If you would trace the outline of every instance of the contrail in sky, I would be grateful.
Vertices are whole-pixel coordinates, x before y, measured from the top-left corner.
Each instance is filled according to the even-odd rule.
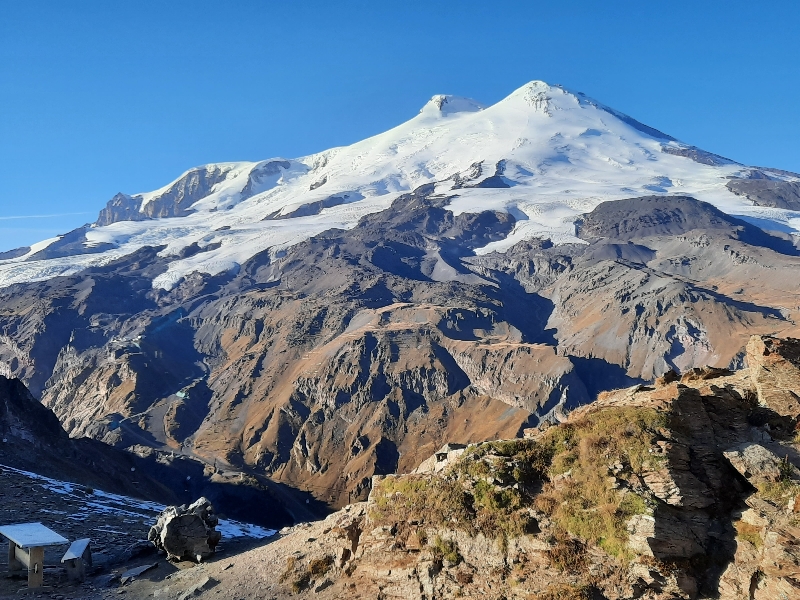
[[[5,216],[0,216],[0,220],[10,220],[25,219],[44,218],[48,218],[79,215],[94,214],[90,212],[76,212],[74,213],[46,214],[38,215]]]

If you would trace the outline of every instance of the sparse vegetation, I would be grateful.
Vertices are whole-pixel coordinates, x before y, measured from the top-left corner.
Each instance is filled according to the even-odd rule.
[[[331,568],[334,562],[333,557],[329,556],[324,557],[312,560],[309,564],[308,572],[314,577],[319,577],[325,575]]]
[[[456,572],[456,581],[461,585],[466,585],[472,583],[474,579],[474,576],[472,572],[460,570]]]
[[[750,543],[758,550],[763,544],[763,540],[761,536],[761,528],[742,521],[736,521],[734,525],[737,532],[737,538]]]
[[[293,575],[296,569],[298,560],[293,556],[287,557],[287,563],[285,568],[279,579],[281,583],[288,581]]]
[[[649,509],[645,499],[630,491],[618,491],[612,483],[608,469],[611,464],[621,465],[620,479],[632,474],[640,474],[648,467],[657,467],[661,458],[649,453],[656,439],[658,429],[666,425],[666,416],[652,409],[618,408],[594,412],[578,423],[546,430],[540,442],[552,448],[553,457],[549,473],[550,481],[536,500],[536,507],[550,516],[560,528],[589,542],[599,545],[610,554],[624,560],[632,558],[627,547],[626,523],[633,515],[646,513]]]
[[[309,586],[311,579],[311,574],[307,571],[299,575],[299,577],[292,582],[291,587],[293,593],[297,594],[304,590]]]
[[[778,505],[782,508],[786,507],[791,499],[800,496],[800,482],[785,479],[775,482],[765,482],[757,485],[759,496]]]
[[[372,516],[377,523],[390,524],[412,520],[419,520],[422,524],[438,526],[447,524],[464,529],[468,529],[473,516],[470,507],[469,499],[462,485],[457,481],[441,477],[417,476],[406,476],[402,477],[388,477],[381,482],[375,496],[376,500]]]
[[[436,536],[431,546],[431,549],[435,557],[441,560],[447,561],[453,565],[456,565],[460,563],[462,559],[455,542],[451,540],[443,540],[440,536]]]
[[[472,534],[480,532],[490,538],[505,540],[506,537],[523,534],[531,518],[523,508],[530,503],[519,490],[498,485],[482,477],[476,478],[466,473],[475,472],[475,467],[468,462],[464,467],[466,471],[455,471],[445,476],[432,477],[423,475],[385,478],[377,490],[372,517],[378,524],[389,524],[414,520],[425,526],[456,528]]]
[[[308,588],[313,578],[318,578],[326,574],[333,565],[334,561],[333,557],[327,556],[311,560],[308,565],[307,568],[303,566],[298,558],[294,556],[290,556],[287,560],[287,564],[279,580],[282,583],[289,581],[293,593],[297,594]]]
[[[554,567],[563,572],[574,573],[579,573],[584,570],[588,561],[585,544],[579,539],[573,538],[563,531],[560,531],[549,539],[550,547],[546,554]]]
[[[795,467],[788,461],[788,457],[781,462],[780,469],[780,479],[775,482],[766,482],[760,483],[756,486],[761,497],[776,504],[784,509],[793,498],[800,496],[800,481],[794,479],[795,475]]]
[[[376,490],[373,520],[386,525],[414,520],[425,526],[456,528],[471,534],[480,532],[501,542],[529,531],[534,509],[547,514],[561,532],[601,546],[610,554],[624,560],[629,559],[626,524],[633,515],[646,513],[649,509],[645,499],[629,490],[619,490],[608,470],[610,465],[618,465],[617,476],[622,479],[658,467],[663,458],[651,452],[660,428],[667,426],[667,416],[652,409],[630,408],[610,408],[590,414],[580,421],[549,428],[535,440],[528,439],[488,442],[471,447],[446,474],[435,476],[422,475],[385,478]]]

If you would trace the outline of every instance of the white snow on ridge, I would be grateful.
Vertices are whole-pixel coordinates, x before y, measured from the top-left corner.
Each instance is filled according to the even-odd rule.
[[[193,203],[187,216],[137,221],[123,221],[89,230],[86,245],[111,244],[114,248],[101,253],[35,261],[27,260],[32,254],[0,262],[0,286],[70,274],[102,264],[147,245],[166,245],[160,254],[170,260],[167,272],[154,279],[153,286],[169,289],[194,271],[215,274],[236,268],[257,253],[267,249],[273,254],[331,227],[352,228],[363,215],[385,209],[398,196],[426,183],[437,182],[436,192],[455,196],[448,207],[456,213],[490,210],[508,211],[518,219],[513,232],[504,240],[492,243],[478,252],[503,251],[523,238],[550,237],[555,243],[576,242],[574,220],[604,201],[656,194],[686,194],[711,203],[727,213],[748,219],[760,226],[800,234],[800,213],[756,206],[725,188],[729,177],[743,174],[748,169],[734,162],[708,165],[661,151],[663,146],[685,147],[587,98],[541,82],[531,82],[489,108],[469,99],[435,95],[414,118],[390,130],[357,143],[292,160],[274,159],[259,162],[219,163],[188,171],[219,169],[225,176],[202,198]],[[181,178],[158,190],[135,196],[142,199],[140,210],[170,190]],[[209,250],[181,260],[175,255],[192,243]],[[495,175],[508,188],[470,187]]]

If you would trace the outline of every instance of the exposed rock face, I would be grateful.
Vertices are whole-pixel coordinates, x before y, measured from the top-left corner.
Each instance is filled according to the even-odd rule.
[[[33,397],[21,381],[0,376],[0,464],[58,479],[67,479],[85,486],[162,503],[177,503],[204,494],[214,499],[227,515],[272,527],[278,527],[294,521],[292,513],[303,519],[315,518],[317,514],[307,508],[304,499],[283,491],[278,498],[273,494],[274,490],[236,471],[223,473],[208,469],[203,463],[184,456],[158,451],[149,446],[133,445],[127,452],[90,438],[70,438],[52,412]],[[303,511],[295,511],[300,504]]]
[[[692,230],[720,230],[726,233],[733,231],[738,227],[748,227],[745,223],[726,214],[708,204],[698,202],[691,197],[681,196],[665,197],[661,195],[602,203],[594,210],[585,216],[579,224],[579,233],[581,238],[589,240],[606,238],[620,242],[627,242],[655,236],[666,235],[674,236],[683,235]]]
[[[107,225],[121,221],[139,221],[148,218],[140,210],[142,199],[139,195],[134,197],[122,193],[118,193],[108,202],[105,208],[101,210],[96,223],[99,225]]]
[[[24,255],[30,253],[31,248],[27,246],[25,247],[21,247],[6,251],[0,253],[0,260],[5,260],[10,259],[17,258]]]
[[[691,159],[697,163],[709,165],[717,165],[730,164],[734,162],[726,158],[703,150],[693,146],[663,145],[662,152]]]
[[[215,549],[221,538],[221,533],[215,529],[218,519],[210,502],[205,498],[201,498],[188,506],[169,506],[160,514],[155,525],[150,529],[148,540],[152,542],[158,550],[166,552],[168,560],[193,560],[198,562],[213,555]]]
[[[555,329],[560,346],[568,355],[597,357],[621,366],[629,373],[649,380],[672,368],[683,371],[695,366],[739,364],[747,338],[757,330],[767,333],[768,323],[784,318],[779,309],[769,308],[763,300],[770,295],[777,299],[781,284],[773,275],[777,264],[797,264],[796,248],[716,209],[686,197],[668,198],[663,196],[601,204],[580,223],[579,235],[594,242],[546,291],[554,306],[547,325]],[[743,281],[748,272],[764,287],[759,292]],[[611,247],[597,240],[615,240],[617,235],[627,243]],[[740,295],[756,301],[742,302],[736,299]],[[656,251],[651,257],[644,250]]]
[[[758,396],[759,403],[770,407],[781,415],[794,418],[800,417],[800,340],[790,339],[783,340],[771,337],[761,337],[753,336],[747,346],[747,362],[750,369],[750,376]]]
[[[240,562],[273,566],[262,571],[258,585],[276,597],[449,599],[459,597],[516,598],[696,599],[751,600],[800,597],[800,534],[795,506],[800,497],[800,480],[794,464],[800,460],[790,424],[768,404],[755,403],[749,370],[697,369],[677,381],[663,381],[655,386],[638,386],[602,395],[595,403],[572,412],[562,424],[530,430],[528,439],[443,447],[411,475],[375,477],[367,502],[348,506],[323,521],[282,531],[282,539],[240,557]],[[789,361],[799,343],[773,339],[773,367]]]
[[[141,195],[131,196],[120,193],[114,196],[100,213],[96,221],[97,225],[108,225],[123,220],[138,221],[163,217],[176,217],[186,215],[194,202],[208,195],[214,186],[226,179],[229,168],[212,165],[190,170],[167,189],[162,191],[145,203]]]
[[[178,498],[165,483],[176,477],[163,465],[154,476],[148,474],[146,461],[91,439],[70,439],[57,418],[52,412],[35,399],[20,380],[0,376],[0,463],[57,478],[69,477],[84,485],[101,487],[109,491],[125,493],[156,500],[170,500]],[[136,484],[131,482],[131,472],[138,471]]]
[[[688,197],[650,197],[601,205],[583,218],[580,233],[589,244],[554,245],[548,240],[523,241],[505,252],[475,255],[473,250],[505,237],[518,225],[512,215],[492,212],[454,214],[445,208],[450,201],[428,185],[396,200],[390,209],[364,217],[354,230],[328,230],[277,255],[264,253],[243,264],[237,273],[189,276],[169,292],[153,290],[149,282],[166,268],[160,248],[149,248],[79,275],[0,289],[0,365],[29,384],[73,436],[87,435],[121,447],[144,446],[222,461],[309,490],[337,506],[365,497],[372,475],[411,470],[445,443],[511,437],[542,421],[554,422],[603,391],[693,367],[741,365],[750,333],[796,335],[800,288],[795,276],[800,263],[795,246]],[[274,160],[253,181],[254,190],[286,167]],[[199,174],[174,193],[190,199],[192,186],[224,176]],[[662,479],[665,496],[674,482]]]
[[[23,383],[17,379],[8,379],[0,374],[0,433],[4,439],[12,438],[18,438],[40,446],[44,443],[63,442],[67,437],[59,421],[52,412],[43,406],[33,397]]]
[[[27,261],[39,261],[37,260],[60,258],[84,254],[93,254],[100,253],[110,248],[114,248],[112,244],[105,243],[93,244],[89,244],[86,235],[89,228],[87,224],[63,235],[56,241],[50,244],[45,248],[37,252],[26,258]]]
[[[746,442],[730,450],[724,452],[724,456],[739,473],[754,484],[770,482],[779,482],[784,475],[783,461],[770,451],[759,444]]]
[[[290,161],[278,160],[266,162],[260,166],[252,170],[248,176],[248,180],[241,194],[241,198],[246,198],[251,196],[258,191],[263,184],[270,178],[280,176],[282,171],[290,168]]]
[[[230,175],[231,167],[227,165],[212,165],[190,170],[168,187],[153,194],[148,198],[142,195],[132,196],[120,193],[114,196],[100,212],[95,225],[102,226],[122,221],[140,221],[168,217],[181,217],[191,213],[193,204],[209,195],[217,185],[226,181]],[[237,197],[239,202],[261,191],[268,179],[279,177],[282,172],[290,167],[290,162],[283,160],[267,161],[251,170],[246,183]]]
[[[726,187],[735,194],[744,196],[753,201],[756,205],[792,210],[800,210],[800,183],[774,180],[768,178],[758,179],[734,179],[729,182]]]

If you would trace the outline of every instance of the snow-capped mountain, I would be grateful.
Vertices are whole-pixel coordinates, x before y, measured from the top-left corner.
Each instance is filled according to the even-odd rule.
[[[191,169],[161,189],[133,195],[118,194],[107,204],[94,224],[0,257],[0,285],[47,279],[107,263],[144,246],[167,246],[159,252],[169,263],[167,269],[153,278],[153,287],[169,289],[191,272],[215,274],[234,270],[263,249],[278,257],[285,249],[329,228],[350,229],[365,215],[385,209],[399,196],[427,183],[436,183],[436,192],[452,197],[448,207],[455,214],[492,210],[508,212],[517,222],[507,236],[475,250],[475,254],[504,250],[522,240],[545,236],[555,243],[576,242],[575,220],[604,201],[656,194],[689,195],[765,228],[795,234],[800,232],[800,196],[796,205],[753,201],[753,195],[731,186],[730,181],[755,179],[800,186],[798,175],[772,170],[756,170],[680,142],[580,94],[534,80],[489,108],[469,99],[435,95],[414,118],[386,132],[354,144],[295,159],[275,158],[259,162],[218,163]]]
[[[534,81],[489,108],[467,99],[436,95],[411,121],[360,143],[297,159],[276,158],[256,163],[220,163],[192,169],[158,191],[113,197],[96,222],[35,246],[0,255],[0,374],[21,379],[73,436],[87,436],[121,448],[178,452],[213,463],[219,460],[312,492],[323,501],[340,505],[366,496],[372,475],[411,470],[444,443],[513,437],[542,420],[555,420],[604,391],[651,380],[670,369],[740,366],[749,335],[800,336],[800,174],[746,166],[685,144],[579,94]]]

